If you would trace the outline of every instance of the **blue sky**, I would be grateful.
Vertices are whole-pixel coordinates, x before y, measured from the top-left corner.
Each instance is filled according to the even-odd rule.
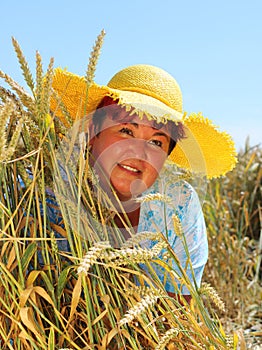
[[[84,75],[88,64],[89,55],[98,34],[104,27],[106,35],[101,55],[97,66],[96,83],[106,84],[112,75],[120,69],[132,64],[143,63],[152,64],[163,68],[176,78],[182,89],[185,112],[201,112],[223,130],[230,132],[238,148],[243,148],[248,135],[252,146],[262,142],[262,25],[261,19],[262,9],[262,1],[225,0],[215,1],[138,0],[126,1],[52,0],[39,1],[31,0],[14,0],[1,3],[0,38],[0,69],[22,84],[23,80],[12,44],[11,37],[16,37],[34,74],[35,67],[35,51],[39,51],[46,69],[51,56],[55,58],[55,66],[62,66],[79,75]]]

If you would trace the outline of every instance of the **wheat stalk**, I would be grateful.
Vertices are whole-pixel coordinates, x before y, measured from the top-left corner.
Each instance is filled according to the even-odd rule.
[[[58,129],[61,129],[62,134],[64,135],[68,132],[68,128],[69,128],[73,125],[73,121],[70,114],[67,109],[61,98],[56,91],[52,88],[51,87],[52,96],[54,99],[56,103],[57,108],[59,107],[60,111],[61,110],[63,117],[64,119],[65,117],[65,121],[60,120],[59,118],[54,118],[54,122],[58,125]],[[55,110],[53,111],[52,111],[54,115],[56,114],[56,110]],[[65,127],[66,124],[69,127]]]

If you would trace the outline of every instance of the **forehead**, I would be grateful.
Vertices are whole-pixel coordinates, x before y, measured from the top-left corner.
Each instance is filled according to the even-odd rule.
[[[102,129],[110,127],[115,126],[126,124],[135,124],[149,127],[155,130],[160,130],[170,135],[172,126],[168,123],[158,123],[153,119],[149,120],[145,114],[142,118],[136,114],[135,114],[133,110],[127,112],[125,108],[118,105],[112,105],[103,108],[106,115],[102,125]]]

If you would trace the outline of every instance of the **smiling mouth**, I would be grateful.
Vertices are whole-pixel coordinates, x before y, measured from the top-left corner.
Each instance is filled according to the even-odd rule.
[[[118,163],[118,166],[133,173],[136,173],[137,174],[142,172],[136,168],[135,168],[131,166]]]

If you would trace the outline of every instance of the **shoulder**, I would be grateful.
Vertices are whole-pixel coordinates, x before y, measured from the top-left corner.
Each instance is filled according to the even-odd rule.
[[[155,182],[142,196],[153,195],[151,200],[141,203],[142,217],[149,219],[154,217],[154,220],[161,221],[164,216],[168,221],[176,213],[179,215],[180,219],[184,218],[191,210],[193,206],[197,212],[199,209],[199,203],[198,196],[192,185],[186,180],[184,174],[173,164],[168,163],[164,166]]]
[[[160,173],[158,178],[153,186],[149,192],[160,193],[166,196],[169,200],[169,202],[174,204],[177,203],[177,205],[184,203],[184,204],[188,203],[193,200],[197,200],[198,196],[194,188],[187,180],[188,177],[187,174],[182,172],[178,168],[175,164],[168,162],[170,163],[166,163]]]

